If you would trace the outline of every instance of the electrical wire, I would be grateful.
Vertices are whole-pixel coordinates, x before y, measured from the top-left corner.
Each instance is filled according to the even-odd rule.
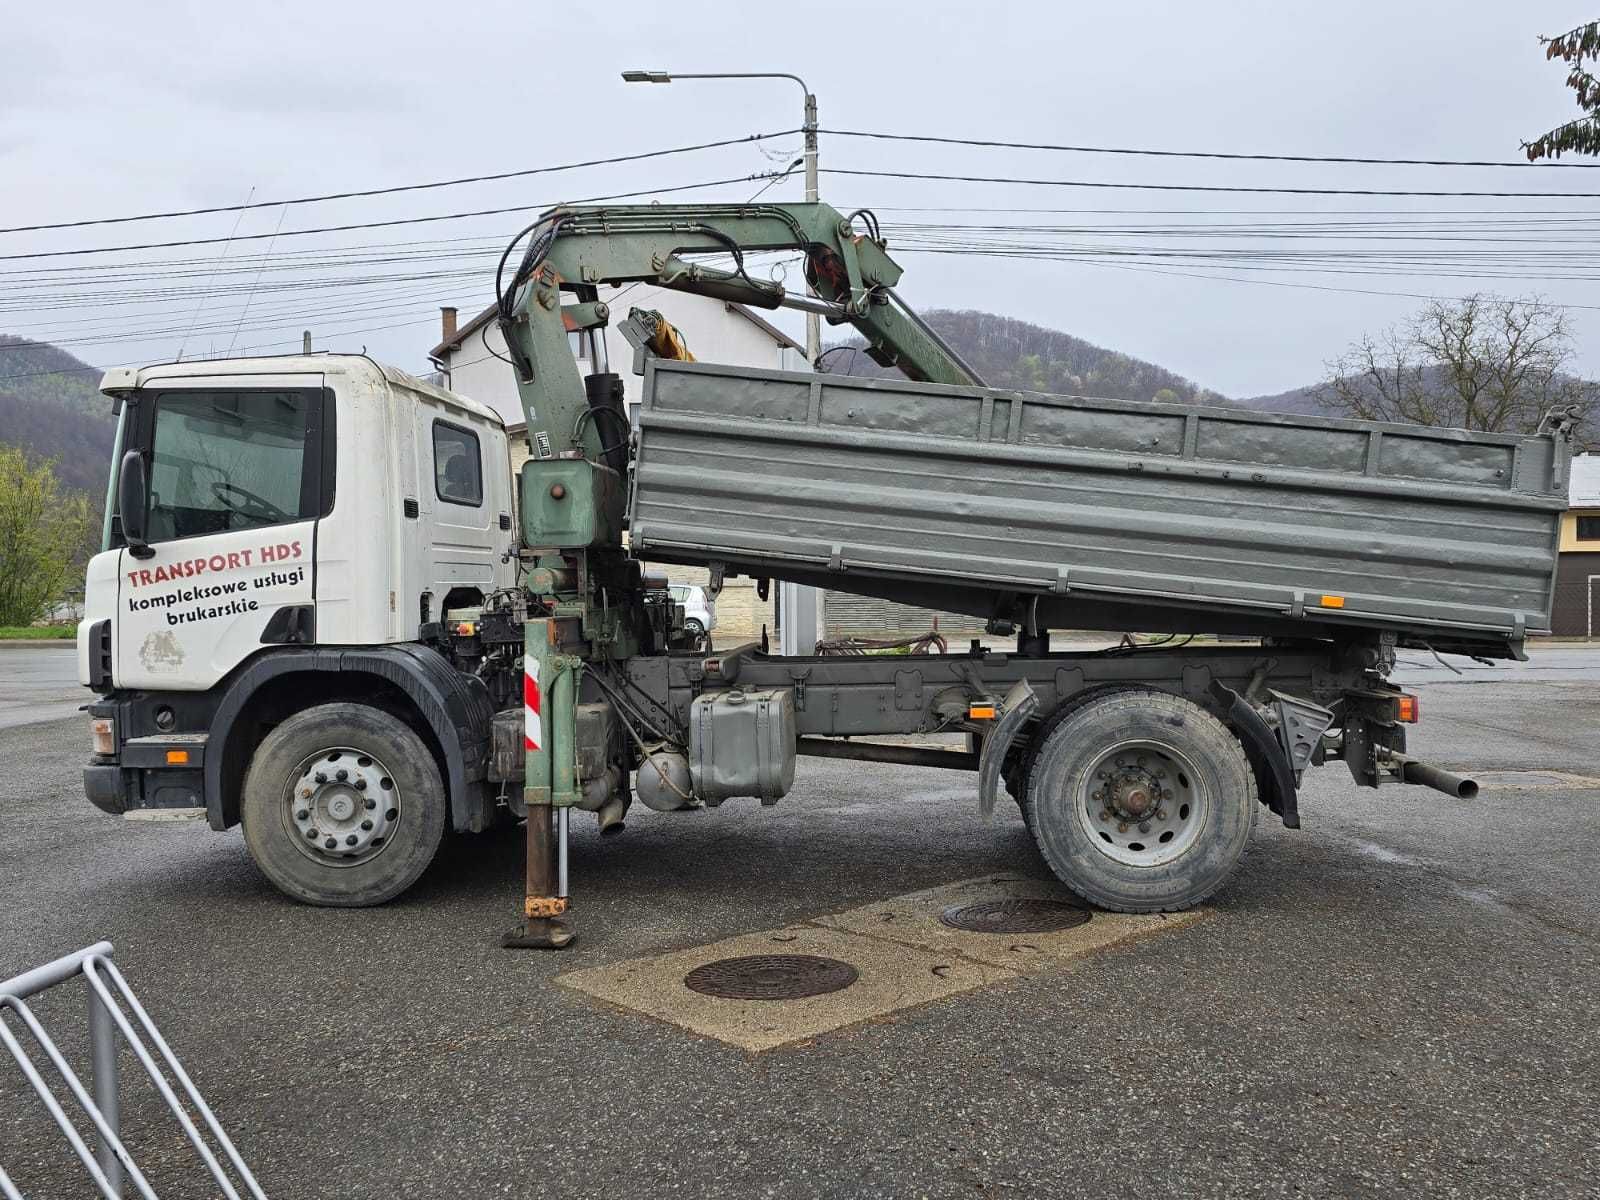
[[[381,196],[542,175],[592,167],[634,162],[785,137],[802,130],[792,129],[772,133],[756,134],[689,145],[557,165],[379,188],[331,193],[280,200],[159,212],[0,228],[0,234],[66,229],[188,217]]]
[[[874,131],[825,129],[818,131],[829,136],[977,147],[1113,155],[1188,158],[1222,160],[1336,164],[1495,168],[1499,167],[1545,169],[1552,167],[1598,168],[1600,163],[1544,163],[1514,160],[1508,161],[1456,159],[1432,159],[1294,154],[1252,153],[1095,146],[1009,141],[930,135],[903,134]]]
[[[821,169],[823,173],[835,175],[925,181],[992,183],[1028,186],[1181,192],[1214,192],[1240,194],[1418,197],[1565,199],[1600,199],[1600,192],[1565,192],[1559,193],[1512,191],[1329,188],[1149,183],[1046,179],[1004,176],[967,175],[828,167]]]
[[[552,205],[521,205],[417,217],[403,218],[285,231],[275,236],[293,237],[420,224],[549,209]],[[15,253],[0,255],[0,261],[32,260],[153,249],[163,249],[216,244],[230,239],[215,237],[129,244],[115,246]],[[676,193],[751,182],[767,178],[767,172],[669,187],[656,187],[587,197],[561,203],[584,204],[602,201]],[[276,235],[264,234],[241,235],[234,241],[265,240]]]

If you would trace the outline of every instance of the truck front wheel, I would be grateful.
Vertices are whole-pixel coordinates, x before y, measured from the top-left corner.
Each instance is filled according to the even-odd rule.
[[[1029,824],[1044,857],[1058,878],[1077,894],[1099,907],[1126,912],[1178,911],[1202,902],[1219,889],[1241,860],[1253,833],[1258,807],[1253,773],[1240,743],[1220,721],[1189,700],[1151,689],[1110,691],[1081,705],[1053,724],[1037,749],[1026,779]]]
[[[241,816],[247,847],[258,866],[281,891],[297,900],[315,905],[355,907],[382,904],[402,892],[422,874],[437,852],[444,830],[447,800],[435,761],[420,737],[393,714],[355,703],[331,703],[304,710],[281,723],[263,739],[252,759],[244,781]]]

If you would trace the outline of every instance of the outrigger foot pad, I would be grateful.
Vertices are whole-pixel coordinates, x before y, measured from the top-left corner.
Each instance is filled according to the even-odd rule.
[[[544,949],[558,950],[568,947],[576,938],[576,932],[563,921],[552,918],[543,917],[527,919],[515,929],[503,935],[501,943],[503,948]]]

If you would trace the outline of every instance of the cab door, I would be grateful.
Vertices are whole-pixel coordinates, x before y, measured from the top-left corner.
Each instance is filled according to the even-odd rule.
[[[147,468],[146,552],[142,557],[126,546],[120,551],[115,682],[119,688],[198,690],[208,689],[247,657],[270,645],[314,642],[316,522],[331,510],[334,492],[334,402],[320,374],[276,377],[153,380],[135,396],[132,435],[125,445],[143,454]]]

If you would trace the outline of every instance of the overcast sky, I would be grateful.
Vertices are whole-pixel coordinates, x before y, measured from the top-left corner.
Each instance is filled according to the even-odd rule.
[[[797,127],[801,92],[785,80],[624,85],[620,69],[793,71],[817,92],[823,128],[1158,149],[1520,161],[1517,143],[1575,115],[1560,64],[1547,63],[1536,39],[1597,15],[1579,4],[1495,1],[1314,3],[804,3],[418,4],[389,0],[226,5],[84,1],[11,7],[0,40],[0,225],[10,226],[287,198],[545,166]],[[1352,338],[1404,318],[1419,300],[1328,289],[1452,296],[1480,290],[1600,307],[1585,256],[1600,201],[1250,195],[872,179],[826,174],[827,167],[1128,183],[1600,193],[1600,171],[1217,162],[869,142],[824,134],[822,197],[842,209],[872,206],[888,226],[1042,224],[1068,259],[940,255],[908,249],[934,235],[904,231],[902,294],[917,307],[978,307],[1046,325],[1165,366],[1232,397],[1309,384]],[[423,371],[442,303],[475,313],[491,298],[492,249],[530,217],[520,213],[303,237],[299,229],[551,202],[758,174],[787,164],[800,147],[794,135],[763,143],[547,176],[303,206],[0,237],[2,254],[247,235],[232,245],[0,262],[0,332],[54,340],[98,366],[289,345],[309,326],[319,348],[356,349]],[[1379,237],[1222,237],[1217,223],[1302,222],[1318,217],[1383,222]],[[1572,308],[1582,369],[1600,375],[1600,312]],[[761,184],[746,182],[667,198],[745,199]],[[801,199],[799,172],[765,197]],[[1338,260],[1264,261],[1285,248]],[[1224,266],[1193,252],[1250,252]],[[964,230],[958,240],[1017,237]]]

